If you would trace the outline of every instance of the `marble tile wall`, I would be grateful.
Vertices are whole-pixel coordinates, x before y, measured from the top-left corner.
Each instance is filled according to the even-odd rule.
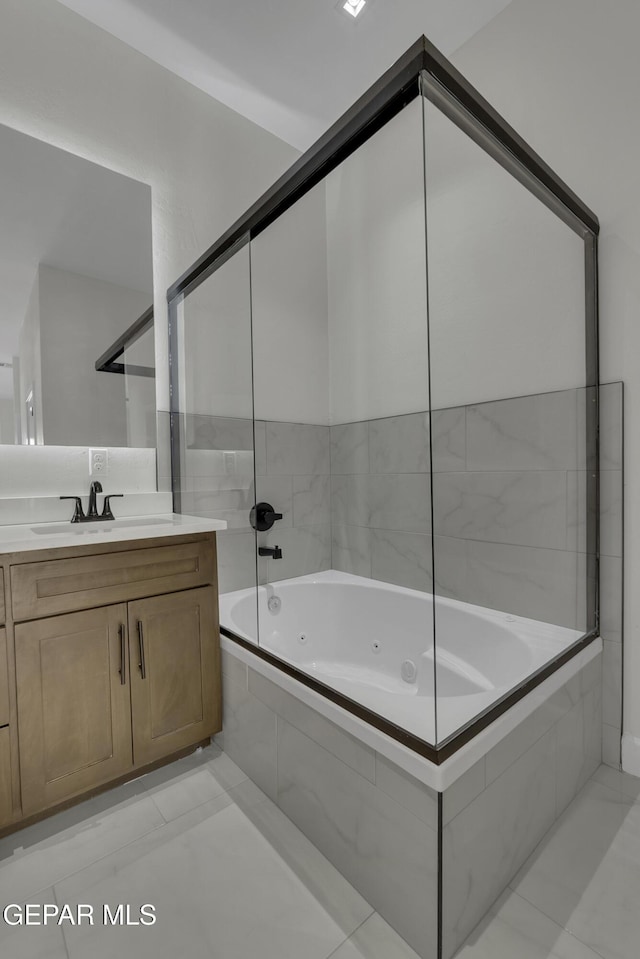
[[[602,657],[598,656],[505,738],[443,794],[443,959],[450,959],[468,935],[481,920],[536,846],[600,764],[602,711],[601,686]]]
[[[440,595],[576,628],[584,617],[578,592],[579,568],[577,552],[584,535],[580,510],[584,511],[584,447],[580,409],[585,391],[570,390],[432,412],[433,505],[431,497],[429,415],[420,413],[331,427],[332,541],[334,567],[401,585],[432,591],[434,574],[432,548],[435,555],[435,588]]]
[[[424,959],[437,959],[438,795],[313,710],[229,654],[223,653],[224,716],[222,742],[225,751],[295,824]]]
[[[251,420],[194,415],[187,415],[181,421],[186,446],[182,468],[181,511],[187,513],[224,519],[228,524],[228,530],[218,535],[220,592],[225,592],[254,585],[256,581],[256,562],[255,535],[249,524],[249,512],[255,501],[267,501],[284,516],[270,531],[258,534],[258,546],[281,546],[283,555],[281,560],[259,559],[258,575],[260,582],[279,580],[330,568],[330,505],[329,428],[324,426],[259,421],[255,422],[255,486],[254,481],[254,428]]]

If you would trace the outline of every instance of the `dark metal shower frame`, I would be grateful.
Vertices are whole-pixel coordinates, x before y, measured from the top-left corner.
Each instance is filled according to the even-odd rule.
[[[583,239],[585,251],[585,335],[587,526],[586,549],[586,633],[578,642],[466,726],[438,745],[431,745],[225,628],[224,634],[257,656],[439,765],[599,636],[599,492],[598,245],[599,223],[595,214],[437,49],[423,36],[242,216],[169,288],[167,295],[169,307],[171,433],[174,509],[180,512],[180,431],[178,403],[178,309],[184,298],[326,176],[419,95],[426,97],[537,197]]]
[[[124,353],[126,349],[132,345],[146,332],[154,326],[154,310],[152,305],[103,353],[95,363],[95,369],[99,372],[103,371],[120,374],[136,375],[155,378],[155,368],[116,362]]]

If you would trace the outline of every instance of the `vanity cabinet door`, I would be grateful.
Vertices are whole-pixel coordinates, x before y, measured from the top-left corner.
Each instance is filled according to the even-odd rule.
[[[128,666],[127,606],[122,604],[16,625],[15,632],[17,700],[23,814],[27,816],[124,774],[132,768],[130,693]]]
[[[130,662],[134,757],[135,765],[144,765],[206,738],[221,729],[221,718],[219,633],[215,589],[206,587],[161,596],[129,603]]]
[[[13,817],[12,786],[11,763],[11,748],[9,726],[0,728],[0,827],[10,822]]]

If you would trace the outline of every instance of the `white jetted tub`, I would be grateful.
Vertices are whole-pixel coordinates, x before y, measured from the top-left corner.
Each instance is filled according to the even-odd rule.
[[[242,638],[266,650],[430,744],[439,743],[456,732],[575,643],[583,635],[580,631],[564,628],[449,599],[369,579],[333,570],[258,587],[242,590],[220,596],[220,624]]]

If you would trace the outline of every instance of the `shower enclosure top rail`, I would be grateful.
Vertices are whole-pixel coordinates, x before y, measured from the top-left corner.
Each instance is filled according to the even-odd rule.
[[[599,235],[599,220],[592,211],[426,37],[422,36],[405,54],[338,119],[316,143],[308,150],[168,289],[167,296],[169,302],[195,287],[220,266],[242,240],[256,236],[374,134],[420,93],[420,79],[425,74],[462,106],[541,186],[570,216],[582,226],[582,234]]]

